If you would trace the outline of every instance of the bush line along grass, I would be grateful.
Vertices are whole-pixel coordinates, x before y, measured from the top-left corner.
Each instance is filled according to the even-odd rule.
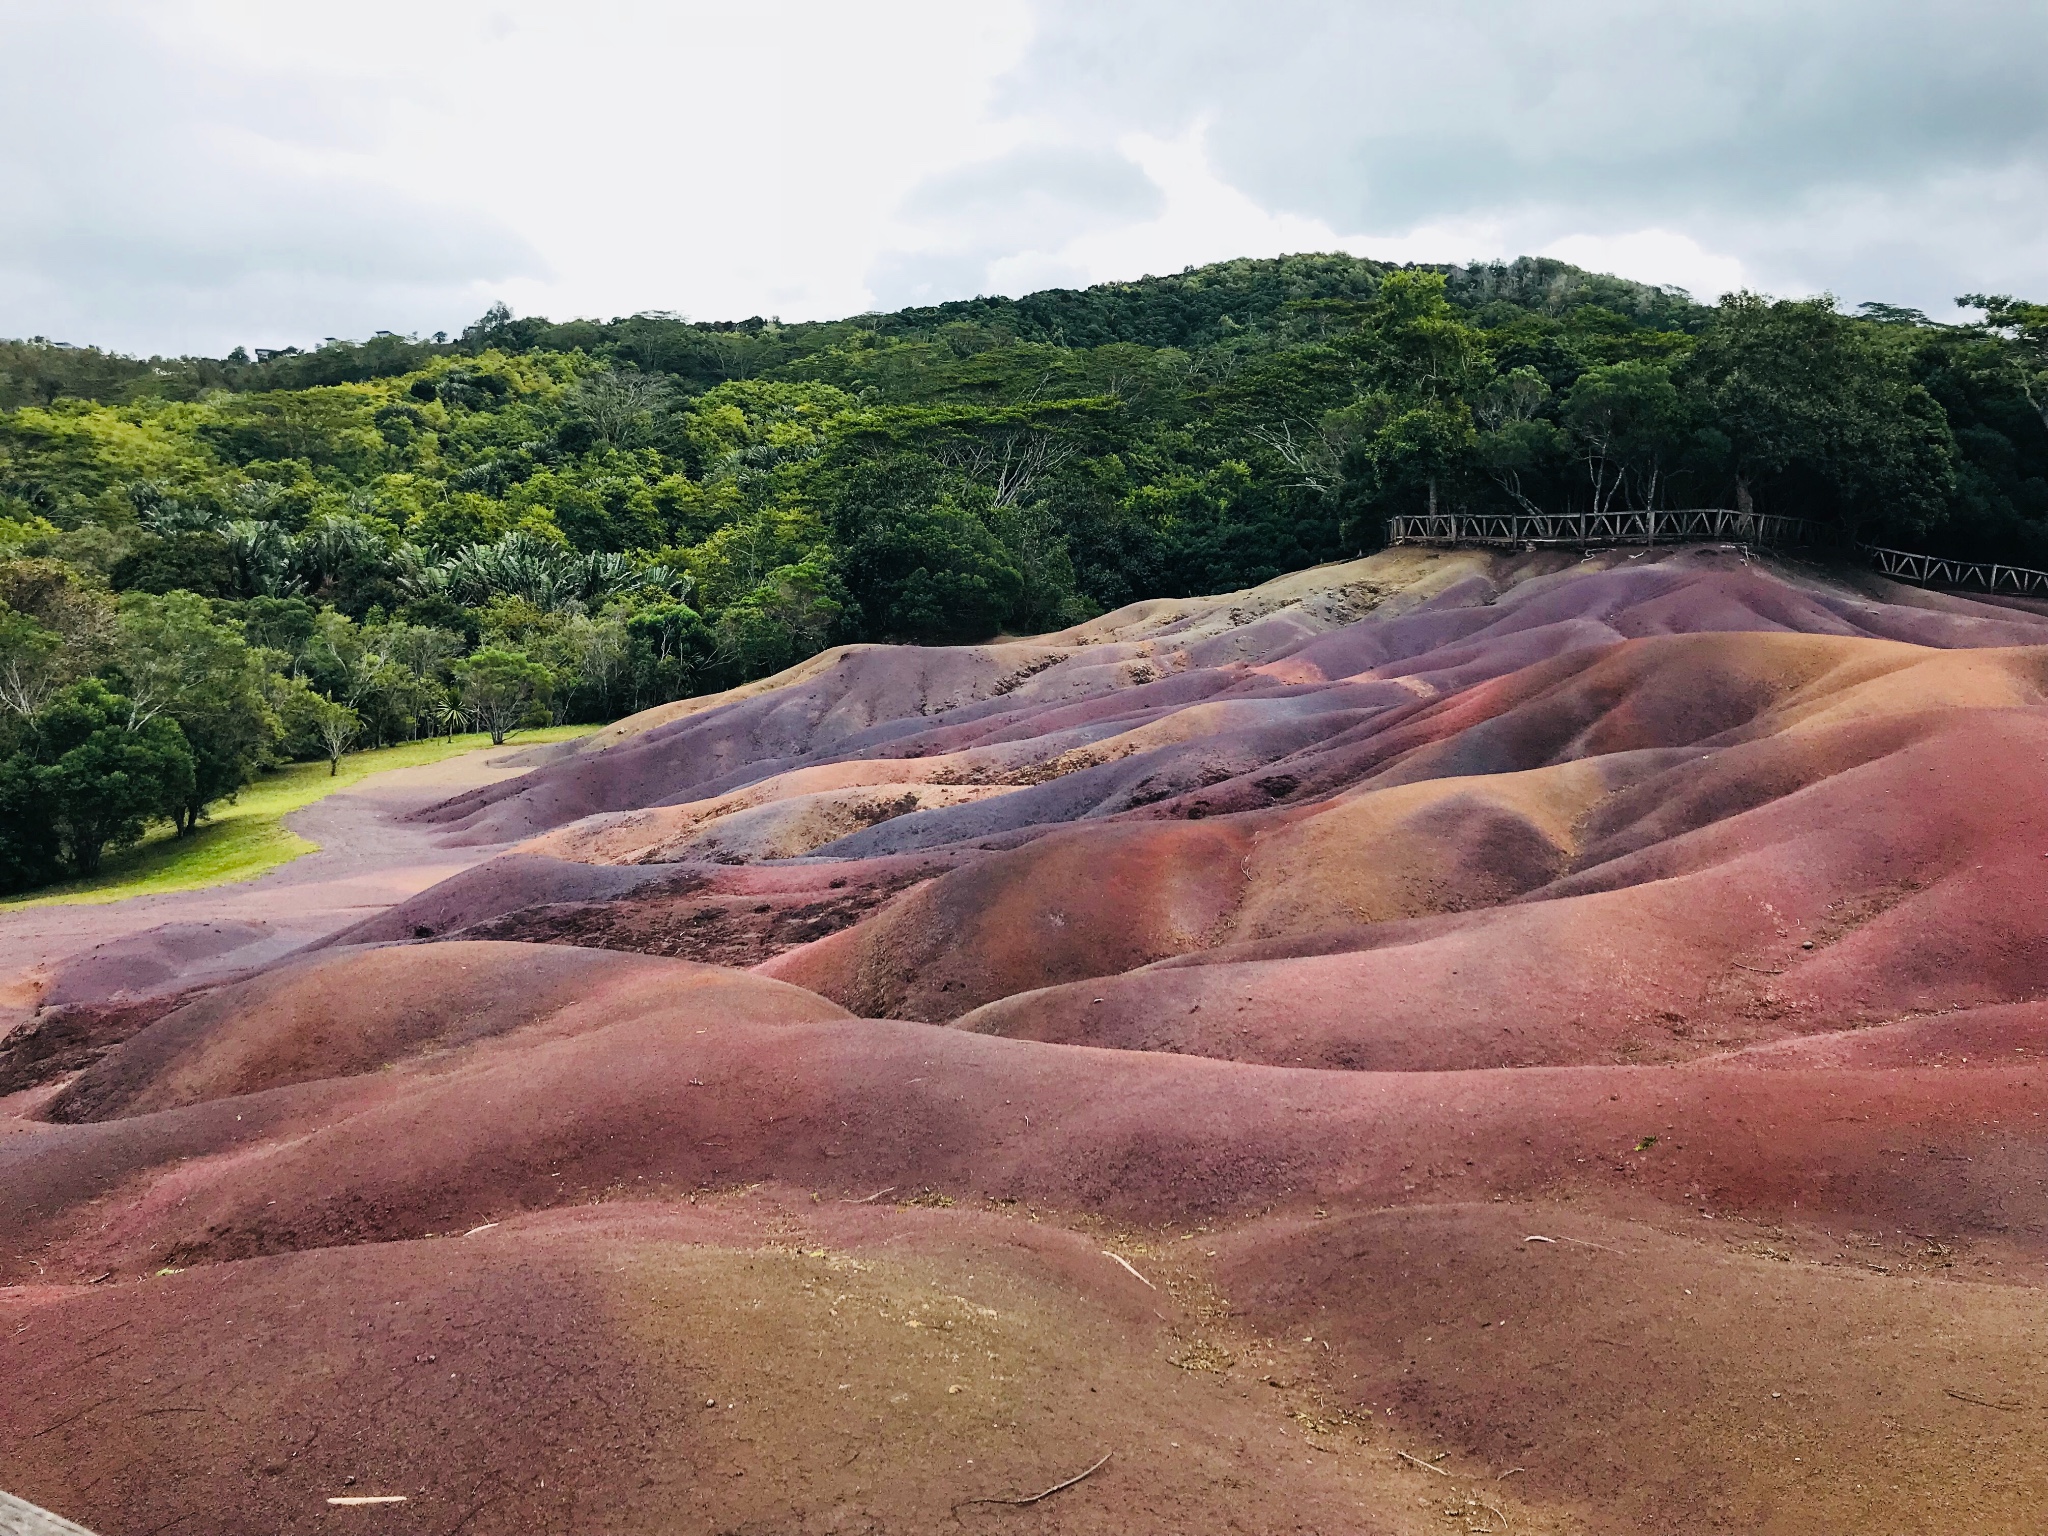
[[[324,761],[291,764],[265,775],[242,791],[234,802],[220,805],[199,829],[181,840],[166,825],[153,830],[143,843],[109,859],[99,874],[0,902],[0,908],[112,902],[148,894],[163,894],[249,880],[320,847],[284,826],[282,818],[339,790],[350,788],[377,773],[429,764],[491,746],[485,733],[472,733],[353,753],[343,758],[335,774]],[[577,725],[523,732],[506,743],[504,751],[586,735],[597,727]]]

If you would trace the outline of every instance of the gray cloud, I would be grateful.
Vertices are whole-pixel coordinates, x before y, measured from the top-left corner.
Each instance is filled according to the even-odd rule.
[[[1832,290],[1946,311],[1951,295],[1976,288],[2048,296],[2047,6],[2040,0],[1962,0],[1942,6],[1820,0],[1640,4],[1609,0],[1446,0],[1426,7],[1379,0],[1033,0],[1033,39],[1018,58],[991,28],[938,25],[947,12],[876,0],[860,32],[876,46],[855,63],[805,47],[787,12],[665,0],[589,7],[569,25],[543,0],[494,0],[411,13],[353,3],[258,12],[270,43],[238,50],[254,23],[196,0],[0,1],[0,331],[147,350],[203,350],[459,325],[501,292],[535,303],[799,315],[857,307],[862,284],[884,306],[1115,276],[1344,238],[1367,247],[1428,229],[1437,254],[1484,257],[1665,230],[1713,282],[1735,266],[1775,291]],[[820,197],[817,145],[875,148],[876,200]],[[1132,161],[1130,134],[1181,143],[1199,125],[1216,182],[1189,181],[1187,155]],[[861,183],[858,155],[833,156],[830,191]],[[739,63],[780,49],[784,68],[751,75]],[[976,164],[955,164],[968,143],[1008,146]]]
[[[1102,136],[1133,126],[1168,134],[1206,117],[1211,154],[1222,177],[1268,206],[1320,218],[1345,233],[1392,234],[1430,223],[1489,220],[1529,240],[1665,226],[1742,258],[1776,281],[1929,294],[1988,283],[2048,285],[2041,193],[2048,190],[2048,8],[2033,0],[1961,0],[1941,6],[1830,0],[1646,5],[1609,0],[1513,5],[1464,0],[1428,5],[1142,0],[1115,6],[1046,0],[1034,49],[1006,83],[1002,103],[1019,114],[1087,121]]]
[[[1458,0],[1423,8],[1390,5],[1139,3],[1108,7],[1048,0],[1037,49],[1008,83],[1007,103],[1036,112],[1065,103],[1116,121],[1138,118],[1163,131],[1199,112],[1215,114],[1217,159],[1233,180],[1351,227],[1478,211],[1507,201],[1567,198],[1680,209],[1706,199],[1795,200],[1815,185],[1895,184],[1931,174],[2041,156],[2048,145],[2041,62],[2048,57],[2048,8],[2027,0],[1963,0],[1945,6],[1851,3],[1618,4],[1600,0],[1518,6]]]
[[[1128,159],[1110,148],[1054,144],[1027,145],[997,158],[948,171],[924,181],[900,211],[932,244],[915,252],[887,252],[868,273],[868,284],[883,309],[975,296],[985,290],[990,262],[1021,252],[1053,252],[1078,235],[1157,215],[1165,203],[1159,187]]]
[[[389,96],[370,86],[238,72],[192,58],[152,27],[102,11],[96,26],[63,8],[19,5],[0,13],[0,207],[0,334],[40,333],[72,341],[109,341],[141,351],[308,341],[307,312],[334,334],[449,326],[480,309],[478,284],[536,270],[536,257],[520,237],[494,220],[404,194],[350,165],[393,108]]]

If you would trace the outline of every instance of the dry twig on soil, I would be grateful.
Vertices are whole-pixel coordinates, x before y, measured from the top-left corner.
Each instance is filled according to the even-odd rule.
[[[1103,1255],[1112,1259],[1149,1288],[1157,1290],[1156,1285],[1139,1272],[1129,1261],[1108,1250],[1101,1250]]]
[[[1568,1237],[1556,1238],[1535,1234],[1524,1237],[1523,1242],[1540,1242],[1554,1244],[1565,1243],[1623,1256],[1629,1256],[1626,1251],[1584,1240]]]
[[[1027,1496],[1015,1497],[992,1496],[966,1499],[954,1505],[954,1510],[975,1505],[1027,1506],[1037,1503],[1086,1479],[1107,1464],[1113,1454],[1111,1451],[1085,1470],[1039,1493]]]
[[[1950,1388],[1944,1388],[1944,1394],[1955,1400],[2004,1412],[2016,1412],[2028,1410],[2033,1405],[2022,1402],[1996,1402]]]
[[[1453,1476],[1450,1472],[1441,1467],[1398,1449],[1394,1452],[1397,1456],[1425,1469],[1447,1477]]]

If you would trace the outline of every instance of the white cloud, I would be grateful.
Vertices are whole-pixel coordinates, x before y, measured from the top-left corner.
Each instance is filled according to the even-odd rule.
[[[1537,253],[1592,270],[1612,273],[1646,283],[1684,287],[1697,298],[1710,301],[1724,293],[1753,285],[1740,259],[1706,250],[1690,236],[1667,229],[1650,228],[1619,235],[1574,234],[1551,242]]]
[[[273,5],[240,0],[189,0],[189,4],[0,8],[0,191],[14,215],[0,234],[0,334],[43,333],[146,350],[221,349],[391,328],[453,329],[502,296],[523,312],[611,315],[668,307],[706,316],[846,314],[870,302],[865,278],[898,207],[928,175],[1002,147],[986,107],[1000,73],[1017,61],[1030,33],[1020,2],[964,8],[933,0],[853,7],[811,0],[744,6],[628,0],[566,7],[536,3]],[[94,108],[82,124],[68,106],[91,82]]]
[[[1084,275],[1090,282],[1167,271],[1251,253],[1335,248],[1340,237],[1320,220],[1270,212],[1217,176],[1206,153],[1206,124],[1197,124],[1175,139],[1136,133],[1123,137],[1117,148],[1158,190],[1161,202],[1155,217],[1082,234],[1055,253],[1023,252],[992,263],[991,276],[1005,292],[1036,281],[1030,265],[1050,254],[1053,266]]]
[[[1503,254],[1503,227],[1496,221],[1469,220],[1426,225],[1394,235],[1342,233],[1321,219],[1271,211],[1221,177],[1209,155],[1207,121],[1198,121],[1176,136],[1128,133],[1115,144],[1116,160],[1149,191],[1150,197],[1130,195],[1122,218],[1093,217],[1072,228],[1071,208],[1059,208],[1006,241],[989,242],[979,223],[962,224],[950,207],[931,218],[927,195],[917,200],[926,217],[905,219],[896,227],[897,247],[885,252],[873,280],[883,304],[929,302],[935,297],[993,294],[1018,295],[1052,286],[1077,286],[1162,273],[1235,257],[1340,251],[1392,262],[1461,262]],[[931,293],[933,273],[952,278],[955,293]],[[968,174],[955,170],[945,181],[958,186]]]
[[[1096,219],[1071,234],[1057,215],[1028,221],[991,246],[980,223],[963,224],[942,204],[939,217],[906,221],[900,229],[903,248],[886,253],[877,280],[883,303],[931,302],[934,272],[951,278],[957,292],[1017,295],[1052,286],[1075,286],[1160,273],[1226,258],[1340,250],[1389,262],[1461,263],[1533,252],[1648,283],[1679,285],[1706,299],[1751,283],[1741,260],[1705,249],[1685,233],[1652,228],[1615,235],[1580,233],[1517,248],[1502,219],[1466,218],[1427,223],[1394,234],[1342,233],[1321,219],[1272,211],[1221,178],[1209,154],[1207,119],[1172,138],[1127,133],[1116,145],[1125,165],[1156,193],[1151,217]],[[956,170],[945,181],[955,187],[969,179]],[[1032,199],[1011,203],[1031,211]]]
[[[523,312],[607,316],[660,307],[708,317],[839,315],[870,307],[1170,271],[1228,256],[1339,248],[1388,259],[1459,260],[1540,252],[1709,296],[1737,283],[1945,308],[1956,291],[2048,291],[2048,116],[2039,111],[2048,14],[2035,0],[1955,0],[1938,29],[1905,0],[1681,0],[1649,13],[1622,0],[1450,1],[1426,9],[1380,1],[996,0],[970,7],[943,0],[759,0],[436,1],[0,0],[0,335],[40,333],[137,349],[200,350],[459,325],[502,296]]]
[[[1262,208],[1448,253],[1434,236],[1496,237],[1495,255],[1540,251],[1562,241],[1617,241],[1618,258],[1649,263],[1637,275],[1691,272],[1702,293],[1725,268],[1645,240],[1651,232],[1685,240],[1771,291],[1814,291],[1940,307],[1959,289],[2048,290],[2042,190],[2048,190],[2048,114],[2042,111],[2041,60],[2048,57],[2048,9],[2035,0],[1949,0],[1937,24],[1910,0],[1674,0],[1648,7],[1626,0],[1443,0],[1425,7],[1383,1],[1267,0],[1255,8],[1214,0],[1043,0],[1035,42],[998,97],[1005,109],[1109,140],[1136,131],[1168,136],[1202,115],[1216,174]]]

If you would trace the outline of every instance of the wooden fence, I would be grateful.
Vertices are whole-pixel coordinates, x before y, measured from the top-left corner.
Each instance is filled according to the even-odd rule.
[[[1728,509],[1686,509],[1680,510],[1545,514],[1477,514],[1453,513],[1390,518],[1387,535],[1390,544],[1473,544],[1577,547],[1726,540],[1775,547],[1795,547],[1828,543],[1829,529],[1804,520]]]
[[[1997,593],[2048,596],[2048,572],[1996,563],[1973,563],[1870,546],[1857,546],[1882,573],[1897,580],[1925,586],[1958,588]]]
[[[1484,545],[1523,548],[1563,547],[1583,549],[1621,545],[1648,545],[1719,540],[1772,548],[1853,549],[1893,580],[1930,587],[2048,597],[2048,572],[1998,563],[1971,562],[1859,544],[1845,547],[1837,530],[1807,520],[1726,509],[1685,509],[1679,510],[1552,514],[1482,514],[1450,513],[1389,518],[1389,545]]]

